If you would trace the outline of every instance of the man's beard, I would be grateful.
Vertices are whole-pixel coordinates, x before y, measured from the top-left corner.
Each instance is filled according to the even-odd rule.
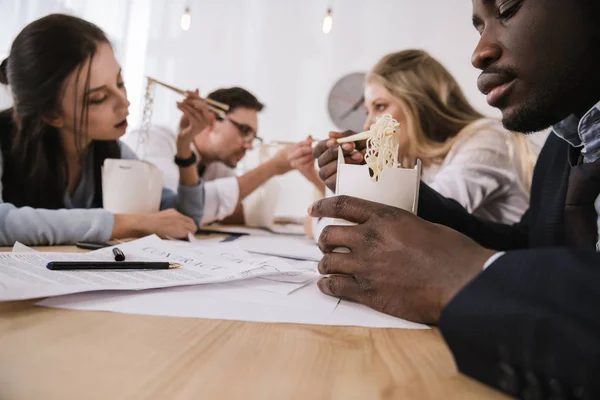
[[[566,116],[559,117],[544,104],[540,103],[533,104],[521,107],[507,114],[503,114],[502,123],[507,130],[528,134],[541,131],[565,118]]]
[[[548,81],[553,83],[544,85],[538,85],[528,88],[530,94],[522,100],[519,105],[503,113],[502,123],[506,129],[523,133],[531,133],[540,131],[561,121],[570,115],[575,113],[579,118],[600,99],[600,79],[596,78],[596,73],[590,69],[584,69],[578,68],[574,65],[567,65],[561,74]],[[590,79],[583,79],[582,76],[588,76]]]

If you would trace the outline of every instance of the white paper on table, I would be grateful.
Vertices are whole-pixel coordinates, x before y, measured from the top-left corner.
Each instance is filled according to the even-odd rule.
[[[198,243],[187,241],[175,239],[168,239],[171,246],[178,248],[185,249],[197,247],[195,246],[200,243],[204,246],[209,246],[222,243],[223,238],[211,238],[209,239],[205,239],[201,241],[196,239]],[[188,234],[192,237],[194,235]]]
[[[303,224],[290,223],[284,224],[275,224],[275,223],[265,228],[266,229],[274,234],[283,235],[305,236],[305,230]]]
[[[225,234],[230,234],[241,233],[253,236],[274,236],[274,233],[264,229],[260,228],[254,228],[243,226],[232,226],[220,225],[216,224],[214,225],[205,226],[205,228],[212,231],[219,232]],[[203,242],[203,239],[194,239],[199,242]],[[223,240],[222,238],[218,240]]]
[[[318,276],[316,265],[312,263],[299,263],[289,260],[269,256],[252,254],[244,250],[238,244],[230,242],[207,245],[203,245],[202,241],[198,241],[184,250],[188,256],[203,260],[207,263],[211,260],[213,264],[226,265],[233,270],[237,266],[243,271],[243,279],[254,278],[261,282],[263,290],[286,294],[294,291],[312,281]],[[170,241],[166,242],[154,235],[145,238],[117,246],[128,256],[128,252],[140,254],[148,251],[152,253],[158,251],[166,256],[171,257],[171,261],[182,262],[180,258],[174,258],[166,253],[172,250]],[[101,253],[112,254],[112,248],[106,248],[95,251],[94,253]]]
[[[172,288],[131,293],[111,292],[84,293],[57,297],[45,300],[36,305],[69,309],[107,311],[136,314],[249,321],[258,322],[353,326],[385,328],[428,329],[426,325],[418,324],[383,314],[364,306],[339,300],[322,294],[314,284],[308,285],[286,296],[264,294],[258,295],[249,291],[225,290],[219,287],[227,284]]]
[[[369,173],[369,167],[365,165],[346,164],[340,147],[338,151],[338,161],[336,181],[336,195],[346,195],[384,204],[417,213],[418,200],[421,171],[421,161],[418,159],[414,168],[385,168],[380,175],[378,181],[373,181]],[[337,225],[349,225],[347,221],[337,219],[332,222]]]
[[[0,301],[19,300],[98,290],[133,290],[223,282],[253,278],[266,275],[275,275],[281,273],[304,273],[301,269],[283,261],[270,258],[255,259],[248,262],[235,262],[222,258],[200,255],[173,247],[154,235],[118,246],[125,253],[128,261],[170,261],[180,263],[183,267],[175,269],[146,271],[142,270],[132,271],[50,271],[45,267],[49,261],[89,261],[93,260],[110,261],[115,260],[110,247],[90,253],[0,253]],[[294,288],[287,285],[289,290],[293,290],[303,284],[295,283]]]
[[[204,245],[203,241],[190,236],[191,246],[187,249],[193,253],[201,256],[220,257],[235,263],[249,263],[253,265],[260,265],[266,262],[278,266],[283,263],[287,265],[279,267],[281,272],[276,274],[262,276],[254,279],[254,288],[262,290],[271,291],[283,294],[288,294],[314,280],[319,276],[316,263],[308,261],[286,260],[279,258],[253,254],[246,251],[235,242],[222,243],[209,246]],[[291,271],[285,272],[290,266],[293,267]],[[245,285],[245,282],[239,285]]]
[[[34,253],[38,251],[25,245],[19,242],[15,242],[14,246],[13,244],[12,252],[25,253]]]
[[[231,234],[240,233],[252,236],[259,236],[270,237],[278,235],[287,235],[302,236],[305,234],[303,225],[288,223],[284,224],[280,223],[273,223],[273,224],[259,228],[252,228],[244,226],[243,227],[237,226],[229,226],[216,224],[205,226],[206,229],[213,231],[216,233]],[[194,239],[200,242],[204,240]]]
[[[245,250],[252,253],[263,254],[301,260],[320,261],[323,255],[314,241],[306,237],[287,236],[263,237],[250,237],[247,236],[239,238],[234,242]]]
[[[102,182],[103,208],[116,214],[150,213],[159,211],[163,187],[163,171],[148,161],[121,159],[105,159],[102,169]]]

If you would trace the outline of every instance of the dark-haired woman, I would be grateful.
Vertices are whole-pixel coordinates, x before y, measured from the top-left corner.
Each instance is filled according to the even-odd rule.
[[[197,94],[190,92],[185,100],[177,105],[187,120],[187,126],[178,137],[178,157],[181,161],[179,193],[164,189],[160,212],[142,215],[128,214],[114,214],[102,209],[101,166],[106,158],[135,158],[133,152],[118,140],[126,131],[129,104],[121,73],[121,68],[105,35],[97,26],[73,16],[54,14],[35,21],[23,29],[13,42],[9,56],[0,66],[0,83],[9,84],[13,98],[13,108],[0,113],[0,246],[12,245],[16,241],[32,245],[64,244],[85,241],[103,242],[113,238],[135,237],[155,233],[163,237],[184,237],[195,230],[203,212],[204,190],[197,173],[190,148],[193,137],[213,122],[214,118]]]

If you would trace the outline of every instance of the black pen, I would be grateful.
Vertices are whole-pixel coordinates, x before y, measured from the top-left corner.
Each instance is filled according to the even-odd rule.
[[[140,269],[156,270],[173,269],[182,266],[178,263],[168,262],[126,261],[119,262],[107,261],[55,261],[47,263],[47,268],[51,270],[121,270]]]
[[[120,262],[125,261],[125,256],[123,252],[119,249],[115,247],[112,250],[113,253],[115,257],[115,261]]]
[[[245,232],[227,231],[223,231],[216,229],[198,229],[195,234],[213,234],[226,235],[243,236],[250,235],[249,233]]]
[[[76,247],[83,249],[92,250],[96,250],[110,246],[110,244],[106,243],[85,242],[76,242]]]

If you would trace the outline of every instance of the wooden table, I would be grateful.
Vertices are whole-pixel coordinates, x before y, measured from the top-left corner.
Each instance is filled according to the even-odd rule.
[[[231,321],[132,315],[103,312],[59,310],[32,306],[36,301],[0,303],[0,400],[57,399],[161,399],[316,399],[506,399],[503,395],[458,373],[449,350],[437,329],[427,331],[239,322]],[[53,251],[76,251],[71,247],[55,247]]]

